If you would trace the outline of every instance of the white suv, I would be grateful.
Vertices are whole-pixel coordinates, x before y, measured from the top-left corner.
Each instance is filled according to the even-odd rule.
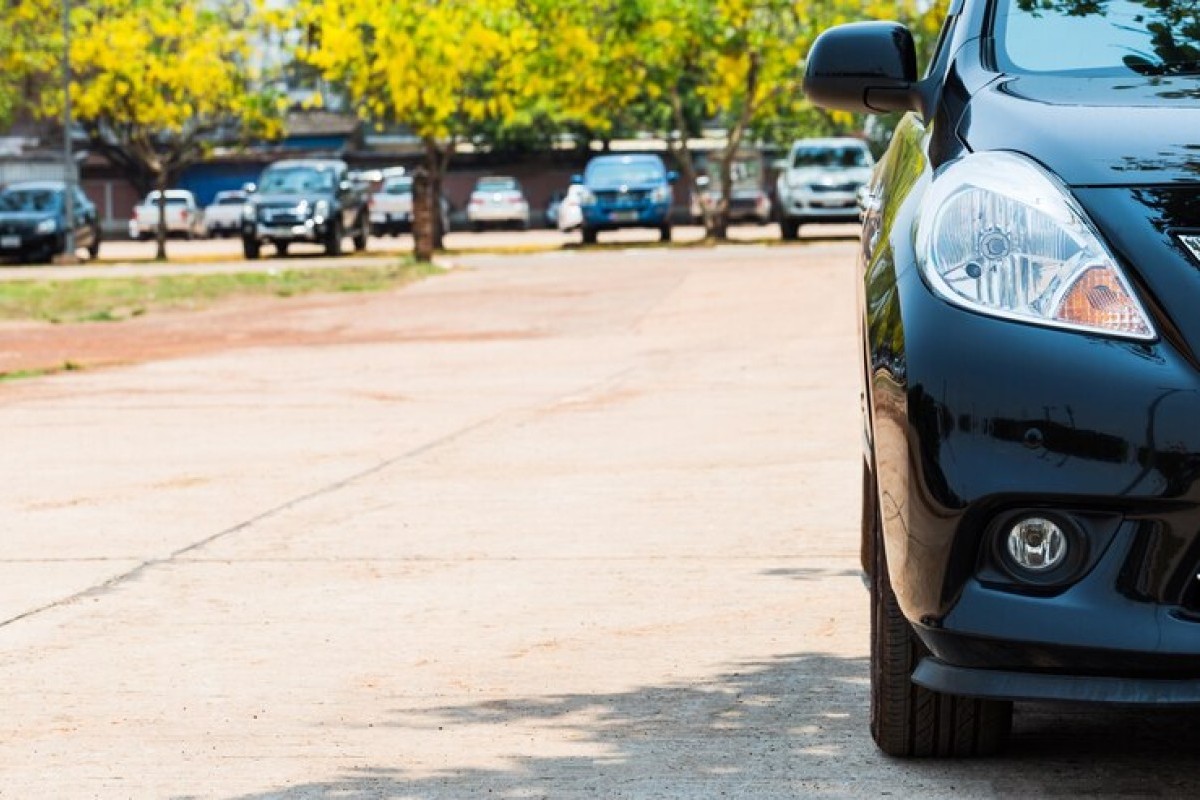
[[[798,139],[790,149],[785,168],[780,172],[777,183],[780,219],[783,238],[788,241],[798,238],[800,228],[803,223],[859,222],[858,192],[869,181],[874,160],[866,144],[861,140],[852,138]]]

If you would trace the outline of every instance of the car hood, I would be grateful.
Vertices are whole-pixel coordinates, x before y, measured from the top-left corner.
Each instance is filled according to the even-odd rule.
[[[786,173],[788,182],[794,184],[811,183],[815,184],[838,185],[849,182],[855,182],[864,183],[870,179],[872,169],[868,167],[807,167],[797,168],[793,167],[787,169]]]
[[[48,219],[57,219],[57,213],[51,212],[29,212],[7,211],[0,211],[0,222],[26,224],[36,224]]]
[[[1009,76],[993,82],[973,97],[958,127],[959,138],[972,150],[1013,150],[1033,157],[1071,186],[1119,186],[1200,182],[1200,90],[1194,78],[1071,78],[1055,76]]]
[[[614,192],[624,190],[630,192],[643,192],[652,191],[668,185],[665,179],[659,181],[628,183],[616,183],[606,182],[602,183],[594,182],[585,182],[585,186],[592,191]]]
[[[321,199],[331,203],[334,198],[332,194],[324,193],[302,194],[270,194],[258,193],[249,201],[255,205],[284,206],[296,206],[303,202],[315,203]]]

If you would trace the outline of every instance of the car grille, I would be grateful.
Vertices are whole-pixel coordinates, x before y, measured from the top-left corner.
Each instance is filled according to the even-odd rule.
[[[641,204],[649,198],[650,192],[643,190],[632,190],[627,192],[611,191],[596,191],[595,195],[599,203],[606,206],[617,206]]]
[[[33,223],[13,222],[0,222],[0,235],[27,235],[33,233],[34,227]]]
[[[858,190],[861,184],[854,182],[848,182],[839,184],[811,184],[810,189],[814,192],[818,193],[831,192],[854,192]]]
[[[292,225],[303,224],[307,219],[306,215],[300,213],[298,208],[294,206],[284,207],[264,207],[259,209],[259,220],[263,223],[269,225]]]

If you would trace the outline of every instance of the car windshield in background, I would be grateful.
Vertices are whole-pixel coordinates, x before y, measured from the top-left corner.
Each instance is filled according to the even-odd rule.
[[[391,179],[384,185],[384,192],[388,194],[399,195],[411,194],[412,190],[413,182],[411,178]]]
[[[173,195],[168,194],[166,198],[166,203],[168,206],[187,205],[188,200],[185,196]],[[152,206],[158,204],[159,196],[156,191],[147,196],[143,204]]]
[[[480,179],[476,185],[476,191],[486,192],[509,191],[514,191],[519,188],[515,179],[507,178],[494,178],[490,179]]]
[[[11,212],[42,212],[56,210],[58,202],[58,193],[47,190],[14,190],[0,193],[0,211]]]
[[[1140,75],[1161,76],[1200,73],[1200,6],[1192,0],[1181,2],[1170,0],[1005,0],[997,5],[997,53],[1003,69],[1010,72],[1059,73],[1067,72],[1100,75]]]
[[[315,192],[328,192],[333,190],[333,172],[329,170],[320,170],[309,167],[296,167],[294,168],[280,168],[267,170],[262,177],[259,190],[264,193],[289,194],[301,194]]]
[[[661,166],[653,162],[634,162],[630,163],[610,162],[600,162],[592,165],[588,171],[587,178],[589,184],[597,186],[615,186],[652,183],[662,183],[665,179],[665,175]]]
[[[868,166],[867,150],[859,147],[811,147],[798,149],[793,156],[792,168],[819,167],[842,167],[847,168]]]
[[[241,205],[244,201],[244,197],[236,195],[232,195],[228,196],[218,196],[216,200],[216,205]]]

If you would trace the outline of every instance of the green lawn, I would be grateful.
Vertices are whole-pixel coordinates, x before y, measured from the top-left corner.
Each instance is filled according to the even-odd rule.
[[[173,275],[129,278],[91,278],[76,280],[26,280],[0,281],[0,320],[41,320],[58,323],[73,322],[117,322],[162,309],[191,309],[207,307],[223,299],[260,296],[289,297],[303,294],[382,291],[400,286],[441,271],[435,265],[403,262],[381,266],[314,269],[293,269],[221,274]]]

